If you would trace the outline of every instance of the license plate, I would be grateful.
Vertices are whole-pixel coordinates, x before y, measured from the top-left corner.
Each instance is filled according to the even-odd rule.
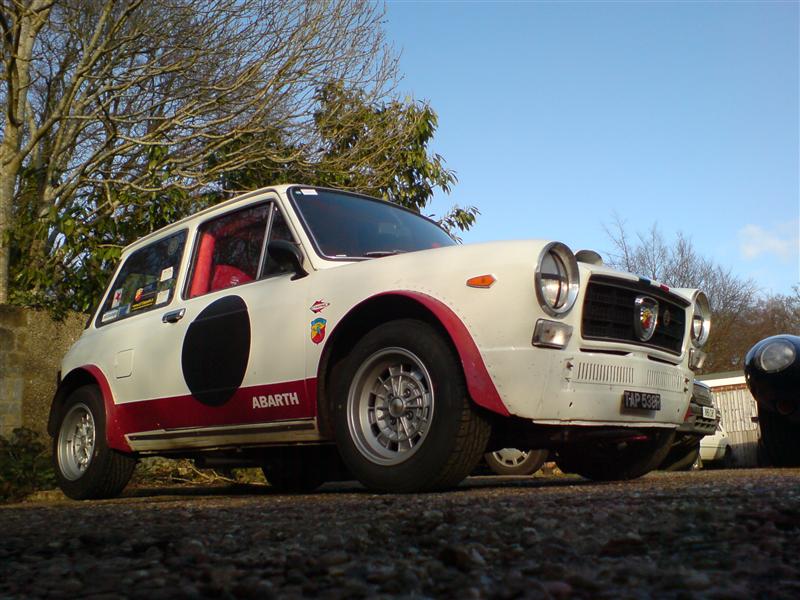
[[[629,409],[634,409],[656,411],[661,409],[661,403],[660,394],[654,393],[639,392],[626,390],[623,394],[623,407]]]
[[[704,407],[706,406],[702,407],[702,413],[704,418],[711,419],[715,419],[716,417],[716,409],[715,409],[711,407]]]

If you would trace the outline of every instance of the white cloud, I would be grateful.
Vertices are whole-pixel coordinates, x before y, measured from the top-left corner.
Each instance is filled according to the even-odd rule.
[[[748,224],[738,231],[740,252],[745,259],[752,260],[764,255],[773,255],[785,262],[797,259],[800,252],[800,240],[798,234],[798,221],[793,221],[769,229],[753,224]]]

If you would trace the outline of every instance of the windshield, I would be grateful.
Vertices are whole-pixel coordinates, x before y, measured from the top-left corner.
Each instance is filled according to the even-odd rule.
[[[454,239],[432,221],[388,202],[330,190],[307,188],[291,188],[290,193],[291,198],[319,252],[326,257],[337,258],[372,258],[405,252],[455,245]]]

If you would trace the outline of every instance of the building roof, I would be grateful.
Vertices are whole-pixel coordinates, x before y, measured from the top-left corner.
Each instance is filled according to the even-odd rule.
[[[733,385],[745,385],[746,383],[743,370],[706,374],[696,377],[697,380],[704,382],[712,388]]]

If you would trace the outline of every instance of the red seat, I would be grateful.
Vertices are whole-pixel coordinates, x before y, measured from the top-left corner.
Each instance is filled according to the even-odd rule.
[[[230,265],[221,264],[215,266],[210,291],[215,291],[224,289],[242,284],[253,280],[253,278],[245,272],[238,268]]]

